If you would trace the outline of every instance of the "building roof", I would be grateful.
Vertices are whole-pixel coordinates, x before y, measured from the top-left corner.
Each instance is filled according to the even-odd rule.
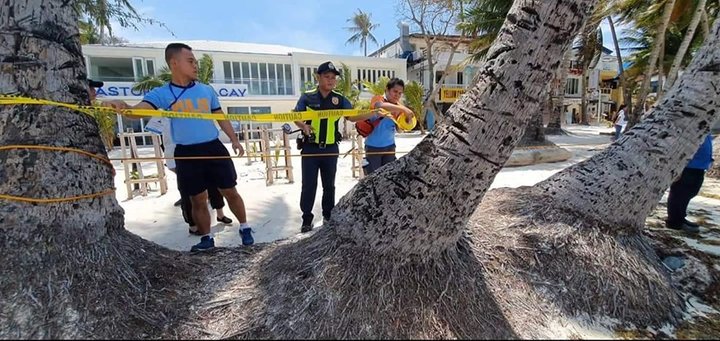
[[[188,40],[186,41],[178,40],[176,41],[165,41],[134,43],[126,43],[117,46],[145,48],[155,48],[164,49],[169,43],[176,42],[181,42],[187,44],[195,50],[217,52],[247,53],[256,54],[285,55],[296,53],[327,54],[327,53],[280,45],[236,42],[203,40]]]
[[[444,42],[455,42],[460,41],[467,44],[471,43],[474,40],[471,38],[458,35],[436,35],[436,40]],[[379,48],[368,55],[370,57],[375,57],[386,49],[395,44],[402,38],[399,37]],[[408,35],[408,38],[424,38],[427,36],[433,36],[431,35],[426,35],[419,33],[412,33]]]

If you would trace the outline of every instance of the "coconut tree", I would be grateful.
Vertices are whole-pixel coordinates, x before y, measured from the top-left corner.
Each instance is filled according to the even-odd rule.
[[[353,107],[355,107],[359,98],[360,92],[356,86],[356,82],[353,82],[352,78],[352,74],[350,68],[345,64],[341,62],[341,75],[336,87],[336,91],[340,92],[344,96],[349,100]],[[347,138],[349,135],[349,125],[348,120],[343,119],[343,137]]]
[[[683,40],[676,54],[664,86],[666,89],[671,87],[677,77],[678,72],[694,37],[702,16],[705,11],[707,0],[698,0],[692,19],[686,32]]]
[[[377,45],[377,40],[371,32],[380,25],[372,23],[371,13],[366,13],[359,9],[357,11],[347,22],[351,22],[352,26],[344,28],[353,34],[351,36],[346,42],[346,44],[354,44],[360,42],[360,44],[364,50],[364,55],[367,56],[367,43],[369,39],[371,41]]]
[[[648,93],[649,95],[651,78],[660,55],[662,44],[659,42],[664,42],[666,32],[668,28],[675,5],[676,0],[667,0],[651,5],[657,8],[662,8],[662,15],[655,29],[655,35],[653,47],[650,53],[649,58],[648,65],[643,76],[642,85],[640,86],[637,101],[631,111],[629,117],[629,121],[628,128],[639,122],[640,117],[644,111],[643,109]]]
[[[632,99],[632,94],[629,88],[629,85],[627,81],[627,76],[625,72],[622,54],[620,48],[619,41],[615,26],[615,22],[612,15],[608,15],[607,18],[610,30],[618,65],[618,82],[623,92],[623,101],[626,106],[630,107]],[[613,9],[611,5],[607,11],[612,11]]]
[[[362,81],[364,88],[373,95],[382,95],[386,92],[386,87],[390,79],[387,77],[379,77],[375,83],[366,80]]]
[[[405,84],[404,94],[405,100],[405,104],[417,115],[418,125],[423,135],[425,132],[425,113],[423,109],[423,99],[425,91],[421,83],[414,81],[412,81]]]

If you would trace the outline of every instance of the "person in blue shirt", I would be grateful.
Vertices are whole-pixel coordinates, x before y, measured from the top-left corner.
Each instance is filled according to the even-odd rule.
[[[322,203],[322,213],[325,221],[329,221],[335,202],[335,181],[339,151],[339,143],[341,139],[338,123],[340,117],[336,117],[305,121],[296,121],[295,123],[301,130],[304,136],[301,153],[302,185],[300,204],[302,215],[301,233],[310,232],[313,228],[313,208],[317,189],[318,173],[320,173],[323,188]],[[319,66],[316,73],[318,84],[317,88],[303,93],[299,99],[294,110],[300,112],[311,110],[316,111],[334,109],[353,109],[352,103],[339,92],[334,91],[340,73],[335,67],[332,62],[328,61]],[[365,115],[346,117],[349,121],[354,122],[368,118],[375,114],[371,113]]]
[[[222,157],[217,159],[176,159],[176,171],[178,179],[178,186],[181,193],[190,196],[192,204],[192,214],[201,237],[200,242],[191,248],[191,252],[209,251],[215,246],[213,237],[210,232],[210,214],[206,203],[208,199],[207,189],[213,187],[218,188],[227,201],[228,205],[240,224],[240,233],[244,245],[252,245],[254,241],[250,227],[247,223],[244,201],[235,188],[237,176],[233,163],[227,150],[219,139],[219,132],[212,120],[181,118],[171,118],[172,141],[176,144],[174,157],[202,157],[215,156]],[[197,82],[197,61],[190,46],[179,43],[170,43],[165,50],[165,58],[171,73],[171,82],[148,92],[140,103],[132,107],[121,101],[106,101],[102,105],[113,107],[123,114],[123,109],[159,109],[184,112],[205,113],[223,113],[218,98],[213,88],[207,85]],[[244,151],[228,120],[218,120],[219,126],[231,140],[233,149],[237,155],[242,155]]]
[[[668,217],[665,226],[671,229],[682,230],[693,233],[699,233],[699,225],[686,219],[686,213],[690,200],[698,194],[703,183],[705,173],[711,166],[714,160],[712,158],[712,136],[710,133],[703,142],[696,153],[684,169],[680,177],[671,185],[667,203],[667,211]]]
[[[396,160],[395,150],[396,150],[395,140],[396,126],[395,122],[381,114],[376,114],[368,120],[374,127],[371,132],[367,137],[365,141],[366,151],[368,153],[366,157],[368,164],[364,169],[367,174],[370,174],[386,164]],[[383,109],[390,112],[392,116],[398,119],[405,119],[408,123],[412,122],[414,114],[411,110],[400,103],[404,90],[404,83],[401,79],[393,78],[386,84],[385,96],[376,96],[371,99],[371,108],[376,109]]]

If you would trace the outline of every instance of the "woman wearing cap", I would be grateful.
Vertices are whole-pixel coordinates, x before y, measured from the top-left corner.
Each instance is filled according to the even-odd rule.
[[[401,79],[393,78],[388,82],[384,96],[376,96],[371,99],[371,109],[383,109],[391,113],[389,115],[378,114],[365,121],[356,123],[361,125],[360,129],[372,130],[365,142],[367,155],[366,158],[368,164],[365,168],[366,173],[370,174],[384,165],[396,160],[395,151],[396,147],[395,142],[396,122],[409,130],[414,128],[416,121],[414,113],[408,108],[401,104],[400,101],[404,91],[404,83]]]

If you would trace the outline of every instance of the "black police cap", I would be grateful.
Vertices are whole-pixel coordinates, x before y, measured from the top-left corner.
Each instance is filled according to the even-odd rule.
[[[328,61],[319,66],[317,70],[317,74],[323,74],[327,72],[332,72],[336,74],[336,75],[340,75],[341,73],[337,70],[332,62]]]

